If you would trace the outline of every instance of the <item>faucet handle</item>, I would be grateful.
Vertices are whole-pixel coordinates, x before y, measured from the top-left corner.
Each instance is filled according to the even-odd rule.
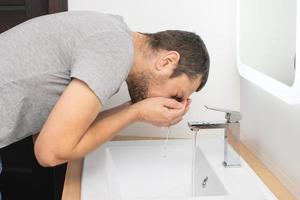
[[[226,113],[225,118],[226,118],[228,122],[239,122],[237,121],[241,120],[242,116],[240,112],[226,109],[214,107],[205,105],[206,108],[212,110],[217,111],[224,112]]]

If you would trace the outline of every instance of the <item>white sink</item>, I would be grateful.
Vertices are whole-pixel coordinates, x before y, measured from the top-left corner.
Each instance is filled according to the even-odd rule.
[[[84,161],[81,189],[81,200],[171,200],[187,200],[191,199],[196,200],[217,200],[221,199],[242,200],[276,200],[274,196],[242,159],[242,168],[224,168],[221,163],[223,158],[223,145],[222,138],[216,136],[215,138],[199,138],[198,142],[195,178],[195,185],[196,197],[191,197],[191,164],[192,156],[191,147],[192,143],[189,139],[179,140],[169,140],[167,147],[167,152],[164,151],[164,141],[117,141],[107,143],[86,157]],[[203,186],[203,181],[207,176],[207,180],[205,186]]]

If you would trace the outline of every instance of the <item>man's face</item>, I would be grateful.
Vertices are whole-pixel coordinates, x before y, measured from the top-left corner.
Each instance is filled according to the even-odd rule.
[[[189,79],[186,74],[180,74],[179,76],[170,78],[174,71],[177,66],[180,56],[178,52],[172,51],[161,50],[152,54],[148,54],[151,56],[141,57],[137,56],[134,63],[133,68],[138,70],[133,70],[129,77],[127,79],[127,83],[130,96],[133,103],[140,101],[146,98],[153,97],[164,97],[176,99],[178,101],[187,100],[191,94],[196,91],[200,84],[201,76],[193,80]]]
[[[163,97],[172,98],[180,102],[184,100],[188,99],[191,94],[196,91],[200,84],[200,77],[194,80],[190,80],[187,75],[183,74],[176,77],[170,78],[171,77],[164,74],[156,74],[149,72],[144,71],[138,74],[133,74],[131,78],[127,83],[130,96],[133,103],[140,101],[146,98],[153,97]]]

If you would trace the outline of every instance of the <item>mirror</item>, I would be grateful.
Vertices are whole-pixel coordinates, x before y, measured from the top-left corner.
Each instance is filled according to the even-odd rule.
[[[239,39],[238,44],[239,58],[241,63],[289,86],[293,85],[295,77],[296,61],[296,36],[297,0],[240,0],[238,6],[239,12],[238,29]]]

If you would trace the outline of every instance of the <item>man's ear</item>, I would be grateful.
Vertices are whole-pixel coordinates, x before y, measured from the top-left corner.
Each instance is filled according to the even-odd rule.
[[[155,66],[156,70],[160,71],[161,70],[170,68],[174,68],[178,63],[180,58],[180,54],[176,51],[166,51],[165,53],[164,51],[158,59]]]

